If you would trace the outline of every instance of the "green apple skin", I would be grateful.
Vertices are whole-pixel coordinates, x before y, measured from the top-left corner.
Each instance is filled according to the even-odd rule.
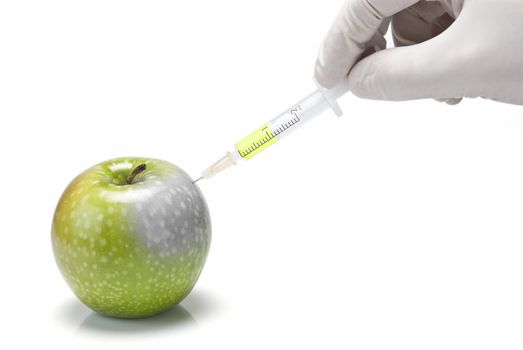
[[[53,219],[52,230],[52,245],[57,264],[67,283],[80,300],[95,311],[105,315],[123,318],[137,318],[148,317],[162,312],[176,305],[190,293],[200,275],[208,253],[211,237],[211,223],[208,208],[201,192],[188,175],[179,167],[161,160],[142,158],[119,158],[100,163],[82,173],[69,184],[58,203]],[[146,165],[146,170],[137,175],[130,185],[126,183],[127,175],[142,163]]]

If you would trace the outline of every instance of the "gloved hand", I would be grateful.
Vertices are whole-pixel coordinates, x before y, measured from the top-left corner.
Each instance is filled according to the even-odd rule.
[[[316,80],[324,87],[331,88],[348,76],[350,89],[355,95],[366,98],[388,100],[403,100],[433,98],[457,104],[463,97],[481,97],[514,104],[523,104],[523,0],[437,0],[427,1],[405,0],[347,0],[321,46],[315,69]],[[386,50],[384,35],[391,22],[392,32],[396,48]]]

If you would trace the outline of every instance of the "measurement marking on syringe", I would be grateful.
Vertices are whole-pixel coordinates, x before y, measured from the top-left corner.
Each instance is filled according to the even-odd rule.
[[[239,150],[238,151],[243,158],[245,158],[250,154],[263,146],[276,137],[276,136],[268,127],[264,127],[261,132],[264,132],[266,136],[254,142],[245,149],[246,148]]]
[[[255,151],[274,138],[300,121],[300,118],[294,118],[288,122],[283,124],[279,127],[273,132],[270,130],[265,130],[267,136],[266,136],[259,140],[254,142],[246,149],[239,151],[240,155],[245,158],[247,156],[251,153]]]
[[[281,124],[281,126],[274,130],[274,133],[276,136],[280,134],[292,126],[300,121],[300,119],[298,115],[297,114],[298,109],[295,109],[291,110],[291,112],[295,117],[288,121],[287,123]]]
[[[245,159],[248,159],[267,147],[276,141],[278,136],[293,126],[301,121],[301,120],[298,114],[302,107],[297,107],[290,110],[288,117],[293,116],[291,119],[288,119],[284,122],[280,123],[278,127],[273,130],[272,131],[268,124],[257,130],[237,144],[237,150],[241,157]]]

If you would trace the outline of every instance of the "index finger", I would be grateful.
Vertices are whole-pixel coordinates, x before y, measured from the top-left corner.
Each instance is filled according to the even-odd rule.
[[[320,84],[327,88],[332,87],[345,78],[352,67],[357,61],[366,48],[367,44],[379,30],[381,25],[386,18],[418,2],[418,0],[346,0],[344,4],[321,45],[315,67],[315,77]]]

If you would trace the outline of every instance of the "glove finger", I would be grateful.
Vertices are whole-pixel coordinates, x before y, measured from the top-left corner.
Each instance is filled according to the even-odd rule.
[[[392,21],[392,34],[394,41],[396,47],[414,45],[429,40],[445,31],[454,22],[454,18],[449,15],[440,3],[436,2],[420,2],[408,8],[393,16]],[[456,105],[460,103],[463,98],[437,98],[436,101],[452,105]]]
[[[463,84],[468,83],[462,79],[459,70],[463,65],[458,60],[466,60],[467,52],[460,52],[459,46],[453,49],[447,40],[443,40],[443,35],[420,44],[380,51],[364,59],[354,66],[349,75],[349,88],[356,95],[365,98],[396,101],[426,98],[433,98],[449,100],[449,102],[457,102],[456,98],[464,96],[463,91]],[[455,55],[449,55],[441,54],[452,50]]]
[[[435,98],[434,100],[438,101],[439,102],[445,103],[449,105],[456,105],[460,103],[464,99],[462,98]]]
[[[365,44],[365,49],[361,55],[360,54],[359,60],[360,60],[378,51],[383,50],[387,48],[387,41],[384,35],[387,33],[391,18],[387,18],[382,24],[378,30],[369,41],[369,42]]]
[[[368,43],[381,28],[386,18],[417,2],[417,0],[346,0],[342,8],[321,45],[315,67],[315,79],[323,86],[330,89],[345,77],[356,61],[360,59],[361,54],[368,48]]]
[[[453,18],[457,18],[463,9],[464,4],[465,0],[427,0],[430,1],[438,1],[449,15]]]

